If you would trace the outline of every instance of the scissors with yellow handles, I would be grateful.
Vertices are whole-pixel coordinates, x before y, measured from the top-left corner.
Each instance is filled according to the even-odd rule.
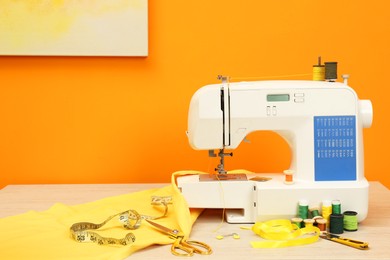
[[[170,236],[170,238],[175,239],[174,243],[172,244],[171,251],[173,255],[180,256],[193,256],[195,253],[203,255],[211,255],[212,251],[211,247],[205,243],[197,241],[191,240],[185,240],[183,233],[176,229],[171,229],[149,220],[145,220],[150,224],[164,233]]]
[[[368,243],[356,240],[353,240],[348,238],[344,238],[334,234],[326,233],[324,233],[319,236],[324,239],[325,239],[342,244],[353,247],[358,249],[365,250],[369,249],[369,247]]]

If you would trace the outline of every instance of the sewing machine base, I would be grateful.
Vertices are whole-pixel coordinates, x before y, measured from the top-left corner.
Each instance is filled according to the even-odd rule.
[[[247,181],[239,180],[209,181],[205,180],[201,181],[199,175],[182,176],[177,179],[178,186],[187,201],[190,208],[226,208],[226,220],[230,223],[251,223],[273,219],[285,218],[289,219],[296,216],[298,211],[298,202],[303,199],[308,201],[309,206],[314,206],[321,207],[323,200],[340,200],[342,212],[349,210],[358,212],[358,221],[361,222],[366,218],[368,210],[368,191],[369,185],[366,179],[355,181],[336,181],[304,182],[296,181],[292,184],[285,184],[283,174],[255,174],[247,176]]]

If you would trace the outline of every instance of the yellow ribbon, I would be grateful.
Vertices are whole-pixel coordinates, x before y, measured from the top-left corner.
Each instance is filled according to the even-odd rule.
[[[259,222],[255,224],[252,228],[252,232],[267,240],[263,241],[255,241],[251,242],[252,248],[277,248],[293,246],[302,245],[308,244],[316,242],[319,238],[320,232],[319,228],[313,226],[309,226],[301,229],[300,230],[296,224],[292,224],[290,220],[279,219],[277,220],[272,220],[265,222]]]

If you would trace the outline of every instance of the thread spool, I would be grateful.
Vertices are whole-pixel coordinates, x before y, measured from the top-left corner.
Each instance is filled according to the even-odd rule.
[[[323,65],[321,65],[321,57],[318,57],[318,63],[317,65],[313,65],[313,80],[316,81],[324,81],[325,79],[325,66]]]
[[[343,224],[344,230],[349,231],[357,231],[358,229],[358,225],[357,212],[353,211],[345,211],[344,213],[344,217]]]
[[[304,219],[304,221],[303,221],[305,225],[305,227],[312,227],[314,225],[315,221],[316,220],[310,219]]]
[[[322,217],[328,221],[326,222],[329,222],[329,218],[332,213],[332,204],[330,200],[324,200],[322,203]]]
[[[325,62],[325,80],[333,82],[337,80],[337,62]]]
[[[292,224],[294,224],[298,226],[298,228],[302,228],[302,224],[303,220],[304,219],[297,217],[291,219]]]
[[[332,203],[332,214],[341,214],[341,204],[340,200],[333,200]]]
[[[321,216],[319,212],[319,208],[317,207],[311,207],[309,210],[313,219],[321,218]]]
[[[330,233],[335,234],[342,234],[344,229],[344,225],[343,221],[344,217],[343,214],[333,214],[333,212],[330,216],[329,229]]]
[[[328,220],[321,218],[317,219],[316,220],[317,227],[321,230],[319,231],[326,231],[327,221]]]
[[[292,170],[284,170],[285,178],[285,179],[284,183],[290,185],[294,183],[293,178],[294,171]]]
[[[307,200],[301,200],[299,201],[298,212],[298,217],[302,219],[308,219],[309,213],[308,207],[308,203]]]

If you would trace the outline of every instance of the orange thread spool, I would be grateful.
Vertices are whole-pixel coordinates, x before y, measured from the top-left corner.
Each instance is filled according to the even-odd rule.
[[[287,184],[292,184],[294,183],[293,178],[294,171],[292,170],[284,170],[285,178],[285,179],[284,183]]]
[[[316,219],[316,222],[317,226],[320,230],[321,231],[326,231],[326,227],[327,221],[326,219],[319,218],[321,219]]]

